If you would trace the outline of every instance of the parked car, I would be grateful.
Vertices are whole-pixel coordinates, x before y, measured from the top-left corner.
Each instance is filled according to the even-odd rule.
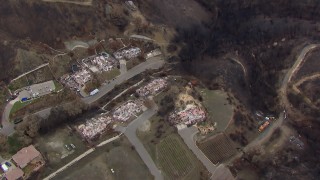
[[[5,165],[9,167],[11,167],[11,163],[7,162],[5,162]]]
[[[69,151],[71,151],[71,147],[69,145],[65,145],[65,148]]]
[[[18,124],[24,120],[22,118],[18,118],[14,120],[14,124]]]
[[[70,144],[70,145],[74,150],[76,147],[74,144]]]

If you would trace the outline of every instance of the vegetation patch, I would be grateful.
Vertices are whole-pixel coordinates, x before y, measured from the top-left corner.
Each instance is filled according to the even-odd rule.
[[[204,153],[211,162],[215,164],[220,163],[221,163],[229,158],[236,153],[236,149],[234,147],[232,143],[227,136],[222,133],[219,134],[215,136],[213,136],[206,140],[198,144],[198,146]]]
[[[18,79],[11,82],[8,86],[9,89],[13,91],[27,86],[29,85],[29,83],[26,77],[24,77],[26,76],[22,77]]]
[[[13,155],[14,154],[20,150],[23,146],[23,145],[20,141],[17,135],[15,133],[13,136],[9,136],[8,139],[7,143],[8,145],[8,152]]]
[[[30,104],[31,104],[35,101],[33,100],[29,100],[31,101],[20,102],[22,101],[17,101],[13,106],[10,112],[10,114],[13,114],[23,108]]]
[[[180,140],[175,135],[171,135],[162,140],[156,147],[157,153],[157,159],[159,163],[160,166],[169,178],[170,179],[177,179],[181,178],[185,176],[194,168],[195,168],[192,162],[192,158],[190,157],[190,153],[184,149]]]
[[[198,89],[201,91],[201,95],[203,100],[203,105],[205,106],[208,113],[208,120],[212,122],[213,123],[217,123],[216,127],[218,131],[224,131],[227,127],[228,124],[232,118],[233,112],[233,107],[229,103],[227,100],[227,95],[221,91],[212,90],[204,89]]]
[[[111,80],[120,75],[120,70],[116,68],[113,69],[109,71],[105,72],[102,73],[102,77],[107,80]]]

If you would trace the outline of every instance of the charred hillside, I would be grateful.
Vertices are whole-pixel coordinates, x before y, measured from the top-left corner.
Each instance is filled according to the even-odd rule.
[[[242,101],[253,107],[271,111],[275,111],[278,103],[277,93],[282,75],[281,71],[291,67],[299,48],[293,49],[299,45],[303,46],[302,42],[319,40],[319,24],[315,22],[320,18],[320,7],[318,1],[309,1],[309,3],[298,1],[222,1],[197,0],[211,16],[210,21],[203,21],[201,27],[196,25],[185,28],[176,27],[178,34],[173,43],[182,45],[182,49],[180,53],[181,64],[187,72],[192,73],[205,81],[209,87],[214,87],[221,86],[227,89],[231,89],[238,97]],[[236,74],[227,57],[230,55],[237,58],[244,64],[247,69],[247,78],[243,77],[237,80],[234,80],[243,74]],[[231,77],[226,77],[225,74],[235,75]]]
[[[91,7],[59,3],[48,3],[36,0],[25,1],[15,0],[8,0],[10,1],[5,1],[0,4],[0,25],[2,33],[5,33],[13,39],[24,39],[29,37],[33,41],[40,41],[54,46],[62,44],[57,40],[70,38],[73,36],[83,36],[93,32],[97,32],[107,26],[105,14],[104,13],[104,9],[99,7],[98,3]]]

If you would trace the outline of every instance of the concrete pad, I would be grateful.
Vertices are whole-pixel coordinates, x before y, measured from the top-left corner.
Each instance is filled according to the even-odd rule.
[[[211,180],[235,180],[235,179],[229,169],[222,164],[218,166],[213,174],[211,178]]]

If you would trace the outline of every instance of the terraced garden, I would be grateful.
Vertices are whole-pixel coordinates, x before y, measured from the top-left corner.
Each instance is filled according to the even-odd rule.
[[[236,153],[236,150],[232,143],[226,135],[222,133],[219,134],[215,136],[213,136],[206,140],[198,144],[198,146],[209,159],[213,164],[221,163],[229,158]]]
[[[192,171],[195,167],[193,163],[192,162],[192,158],[190,152],[186,151],[183,147],[177,136],[173,135],[170,135],[161,141],[156,147],[156,152],[159,165],[164,172],[168,179],[180,179],[188,175],[188,173]]]

